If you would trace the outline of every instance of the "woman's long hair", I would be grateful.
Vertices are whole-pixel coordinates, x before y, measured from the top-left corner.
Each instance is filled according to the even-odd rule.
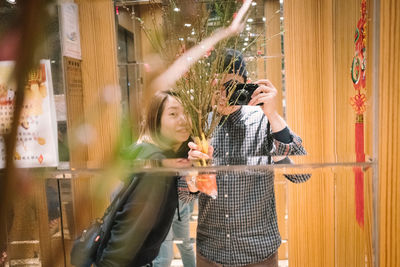
[[[138,143],[145,142],[151,143],[160,147],[163,148],[163,143],[162,137],[160,132],[161,126],[161,120],[162,114],[164,110],[166,101],[169,96],[174,96],[173,92],[170,90],[166,91],[160,91],[156,93],[151,99],[147,107],[143,122],[142,124],[141,133],[138,140]]]
[[[170,150],[171,148],[166,146],[163,140],[160,132],[161,128],[161,120],[162,114],[165,108],[165,104],[168,97],[176,97],[176,95],[171,89],[166,91],[160,91],[155,94],[150,101],[147,107],[146,112],[144,118],[145,118],[142,124],[141,133],[139,137],[138,142],[139,143],[145,142],[153,144],[159,147],[164,150]],[[192,139],[190,138],[183,143],[176,153],[177,157],[186,157],[189,149],[187,144]]]

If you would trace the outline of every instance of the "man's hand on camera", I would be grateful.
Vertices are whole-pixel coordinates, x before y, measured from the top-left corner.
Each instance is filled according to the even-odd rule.
[[[269,80],[259,80],[254,83],[259,85],[259,87],[255,90],[249,103],[249,105],[255,106],[259,104],[262,104],[261,108],[262,108],[264,113],[267,117],[271,117],[274,113],[276,113],[277,108],[276,103],[277,90]]]
[[[210,145],[209,145],[207,154],[200,151],[200,147],[193,142],[189,142],[188,147],[189,145],[190,150],[188,153],[188,158],[192,160],[203,159],[212,159],[213,152],[214,150],[212,146]]]
[[[278,132],[285,128],[287,125],[283,118],[278,114],[277,109],[277,105],[276,101],[277,95],[277,90],[269,80],[259,80],[254,83],[260,86],[255,90],[249,103],[249,105],[255,106],[259,104],[262,104],[261,108],[271,124],[271,128],[272,132]]]

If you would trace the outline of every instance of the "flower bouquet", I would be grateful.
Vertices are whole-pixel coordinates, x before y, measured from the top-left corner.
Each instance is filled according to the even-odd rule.
[[[223,115],[216,112],[222,78],[227,72],[229,68],[224,69],[225,50],[226,46],[233,47],[230,43],[235,42],[235,37],[244,27],[247,13],[252,1],[245,0],[239,11],[235,13],[239,1],[211,1],[206,3],[193,0],[180,2],[171,0],[169,4],[162,6],[165,30],[160,30],[155,24],[150,31],[142,22],[143,28],[152,45],[165,61],[169,62],[174,61],[163,74],[152,81],[152,88],[160,88],[170,85],[180,100],[191,122],[191,135],[193,140],[204,154],[209,154],[209,140],[214,130],[219,124]],[[217,194],[216,174],[205,173],[190,176],[198,190],[215,198]],[[207,166],[209,162],[205,160],[195,162],[196,166]],[[186,20],[180,17],[178,11],[187,10],[181,14]],[[187,13],[192,14],[189,20]],[[209,31],[214,31],[210,36]],[[178,51],[177,54],[170,51]],[[214,14],[212,19],[210,13]],[[183,24],[180,28],[179,23]]]

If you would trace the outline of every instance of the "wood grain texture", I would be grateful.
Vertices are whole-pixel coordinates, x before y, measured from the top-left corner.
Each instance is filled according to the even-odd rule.
[[[87,168],[96,168],[103,167],[106,162],[108,162],[113,155],[115,145],[117,140],[120,117],[120,92],[117,69],[116,36],[114,11],[112,1],[102,0],[76,0],[79,8],[79,15],[82,55],[82,77],[84,89],[83,93],[84,111],[85,122],[90,130],[85,131],[88,142],[88,157]]]
[[[400,135],[399,123],[400,109],[400,93],[399,95],[400,84],[400,2],[395,0],[382,0],[380,8],[380,58],[379,81],[379,168],[380,194],[379,202],[380,216],[380,246],[379,250],[380,260],[380,266],[400,266],[400,182],[400,174],[399,161],[400,155],[400,145],[399,141]]]
[[[302,138],[309,154],[308,160],[315,162],[355,162],[355,138],[354,129],[355,115],[350,103],[350,97],[355,94],[350,77],[350,65],[354,52],[354,32],[360,13],[360,1],[345,2],[340,0],[328,1],[303,1],[299,3],[292,1],[285,2],[285,53],[287,80],[287,117],[289,124]],[[364,266],[366,261],[369,267],[372,261],[371,232],[371,174],[365,175],[365,226],[361,229],[355,221],[354,186],[354,175],[351,168],[340,170],[326,171],[316,174],[303,186],[289,185],[289,261],[296,266]],[[367,155],[372,149],[372,126],[372,116],[366,116],[366,141]],[[313,249],[318,249],[317,255],[310,254]],[[321,208],[315,210],[315,202]],[[299,220],[304,227],[298,228]],[[319,244],[319,248],[314,248],[313,244]]]
[[[333,7],[334,27],[334,93],[334,106],[335,120],[333,126],[335,130],[335,143],[336,161],[341,162],[355,162],[355,113],[349,99],[356,94],[350,75],[350,68],[355,49],[354,42],[356,25],[361,15],[360,11],[361,1],[352,1],[336,0]],[[335,207],[336,211],[335,220],[335,251],[336,255],[335,259],[337,266],[372,266],[372,227],[371,223],[372,217],[372,194],[371,190],[372,178],[371,172],[364,172],[364,227],[360,227],[355,219],[355,178],[353,170],[350,168],[345,170],[335,173]],[[366,93],[368,97],[367,111],[364,115],[364,126],[366,159],[371,158],[372,150],[372,113],[373,105],[371,79],[369,75],[373,66],[372,62],[371,35],[373,27],[367,25],[367,84]],[[368,8],[367,20],[372,21],[369,16],[372,12],[370,4]]]
[[[265,30],[266,34],[265,38],[265,42],[262,47],[265,47],[266,53],[266,65],[266,76],[260,76],[259,79],[269,79],[276,88],[278,92],[277,100],[280,104],[277,109],[279,114],[283,116],[283,107],[282,103],[283,98],[282,75],[282,60],[281,33],[280,9],[280,5],[279,0],[269,0],[264,3],[264,15],[266,19],[265,26]]]
[[[80,142],[76,136],[76,132],[80,125],[84,124],[85,118],[81,115],[84,114],[83,91],[81,62],[80,60],[67,57],[64,57],[64,73],[66,102],[68,114],[67,115],[67,120],[68,128],[67,126],[70,161],[70,168],[86,168],[88,157],[88,150],[87,145]]]
[[[334,79],[333,75],[334,65],[333,24],[333,0],[315,1],[305,0],[307,1],[284,1],[284,20],[285,34],[284,38],[286,83],[287,120],[292,129],[301,136],[309,155],[308,160],[315,162],[331,162],[335,160],[335,135],[333,126],[335,117],[334,110]],[[289,183],[289,262],[291,266],[335,266],[335,241],[334,220],[335,216],[334,187],[334,174],[328,170],[313,172],[312,178],[306,183],[298,185]],[[302,162],[301,158],[296,162]]]

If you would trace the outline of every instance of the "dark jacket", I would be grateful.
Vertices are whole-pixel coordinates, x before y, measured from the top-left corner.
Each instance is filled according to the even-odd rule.
[[[152,262],[158,254],[161,245],[169,231],[176,208],[178,204],[177,189],[177,177],[170,174],[162,173],[147,173],[140,177],[137,185],[133,190],[122,210],[117,212],[109,240],[96,264],[97,267],[114,266],[122,267],[125,266],[142,266]],[[130,156],[137,159],[158,159],[178,157],[178,155],[172,151],[163,151],[156,146],[148,143],[134,144],[130,149]],[[185,143],[182,147],[187,146]]]

